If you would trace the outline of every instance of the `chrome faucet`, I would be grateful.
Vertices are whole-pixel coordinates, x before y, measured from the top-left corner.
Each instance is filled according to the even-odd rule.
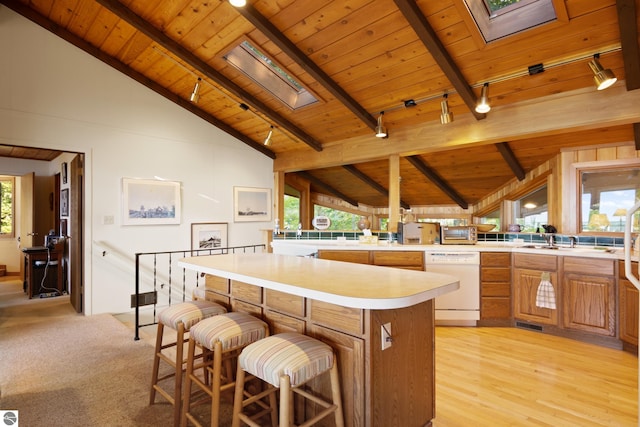
[[[553,247],[555,243],[555,235],[551,233],[546,233],[542,234],[542,236],[545,240],[547,244],[549,247]]]
[[[570,248],[575,248],[575,247],[577,243],[577,237],[575,236],[569,236]]]

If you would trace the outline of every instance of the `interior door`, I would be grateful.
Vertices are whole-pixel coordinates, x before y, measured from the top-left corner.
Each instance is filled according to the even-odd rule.
[[[68,173],[70,181],[69,212],[69,251],[70,281],[69,285],[70,299],[73,306],[78,313],[83,313],[83,307],[84,283],[83,264],[83,205],[84,183],[84,154],[78,154],[70,163],[70,167]]]
[[[34,204],[34,189],[35,173],[33,172],[20,177],[20,196],[18,209],[20,221],[19,234],[19,249],[21,249],[33,246],[33,239],[35,227],[33,210]],[[25,279],[24,263],[20,262],[20,267],[21,277],[24,282]]]

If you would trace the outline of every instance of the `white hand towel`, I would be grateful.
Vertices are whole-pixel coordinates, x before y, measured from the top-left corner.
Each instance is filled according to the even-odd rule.
[[[552,284],[550,281],[550,273],[544,272],[541,276],[541,281],[539,285],[537,290],[536,301],[536,306],[544,308],[556,309],[555,292]]]

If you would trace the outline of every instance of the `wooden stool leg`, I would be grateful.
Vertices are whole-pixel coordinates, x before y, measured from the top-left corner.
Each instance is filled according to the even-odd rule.
[[[337,406],[335,413],[335,421],[336,427],[344,427],[344,418],[341,397],[340,381],[337,364],[337,359],[336,361],[334,357],[334,362],[330,372],[332,395],[333,404]]]
[[[155,403],[156,388],[155,387],[158,381],[159,367],[160,359],[159,354],[161,350],[162,346],[162,340],[164,327],[164,323],[158,323],[157,328],[157,334],[155,348],[154,359],[152,373],[152,377],[150,395],[150,405]]]
[[[240,420],[239,415],[243,409],[244,389],[245,373],[240,364],[238,364],[236,376],[236,380],[234,397],[233,410],[232,427],[240,427]]]
[[[271,410],[271,419],[272,427],[278,427],[278,413],[277,411],[278,407],[276,395],[276,392],[274,392],[269,394],[268,399],[269,397],[269,403]],[[271,385],[269,383],[267,387],[274,388],[276,388]]]
[[[180,418],[182,406],[182,388],[184,348],[184,336],[185,332],[184,328],[184,324],[180,323],[178,327],[176,345],[176,366],[174,390],[174,425],[178,425],[180,422]]]
[[[195,352],[196,346],[195,340],[191,339],[190,338],[189,343],[187,359],[187,363],[185,375],[185,382],[183,392],[181,414],[180,420],[180,424],[182,427],[186,427],[187,423],[187,418],[186,414],[190,409],[190,401],[192,385],[192,377],[194,373],[195,356]]]
[[[222,358],[222,354],[223,350],[221,341],[217,341],[214,348],[213,357],[214,359],[213,364],[212,393],[211,418],[211,427],[219,427],[219,414],[221,391],[220,392],[221,382]]]
[[[293,392],[290,385],[290,378],[286,375],[282,375],[280,378],[280,406],[279,415],[280,419],[279,423],[279,427],[290,427],[292,422],[293,404]]]

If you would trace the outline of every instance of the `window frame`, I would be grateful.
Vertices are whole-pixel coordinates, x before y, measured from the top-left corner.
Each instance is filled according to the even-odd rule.
[[[10,182],[12,189],[11,212],[11,232],[5,233],[0,232],[0,239],[4,240],[5,239],[13,239],[15,236],[15,223],[16,225],[15,215],[16,209],[15,205],[16,201],[16,181],[14,176],[0,175],[0,182]]]

